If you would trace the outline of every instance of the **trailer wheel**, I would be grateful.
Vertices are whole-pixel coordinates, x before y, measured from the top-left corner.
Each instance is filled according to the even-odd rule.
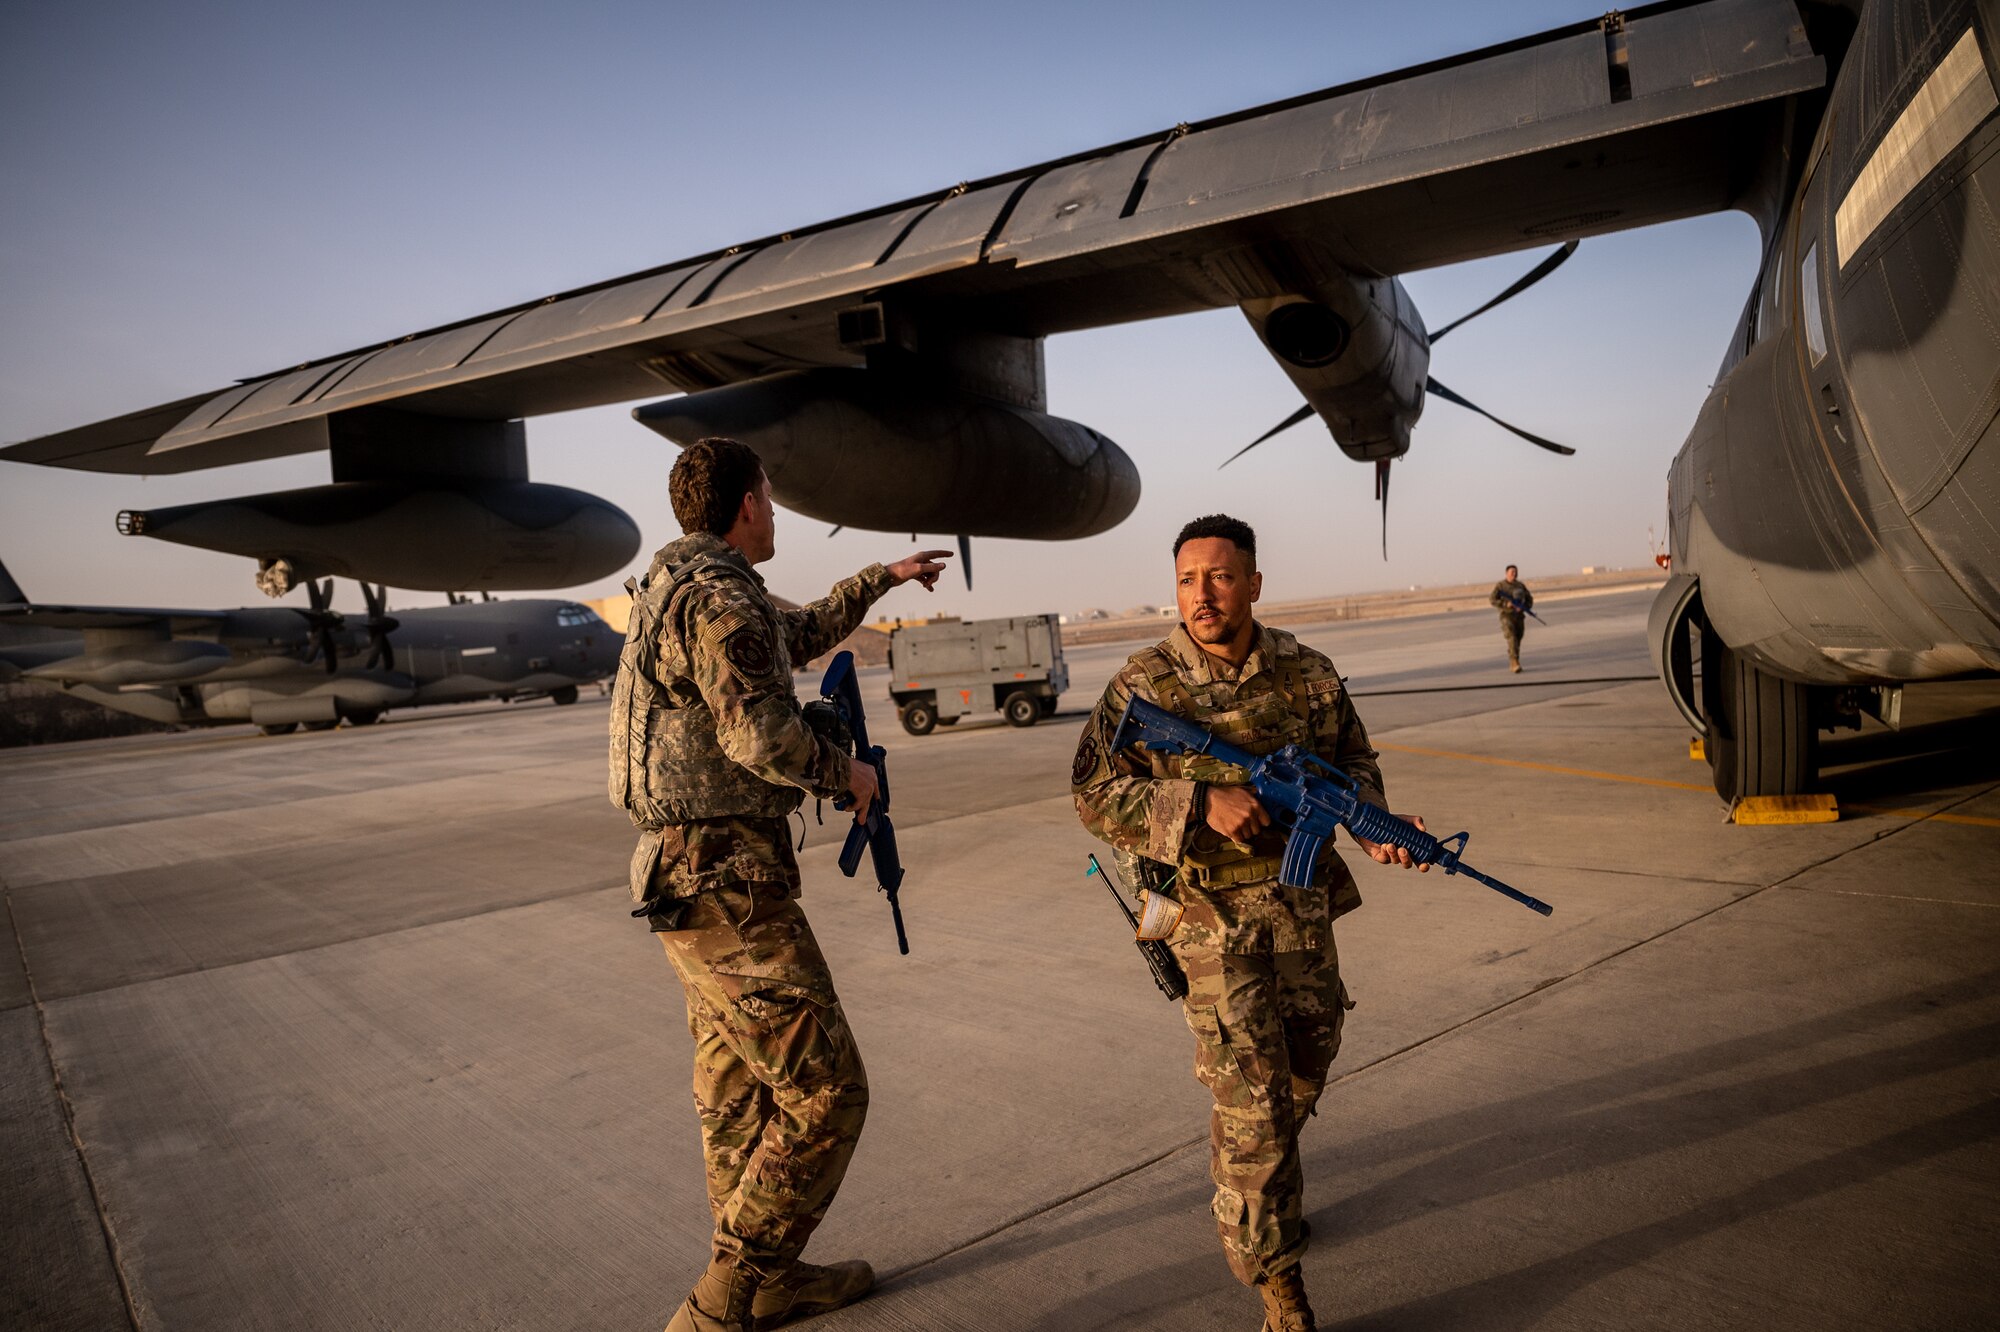
[[[938,719],[933,704],[919,700],[914,700],[904,705],[900,714],[901,723],[906,732],[914,736],[928,735],[934,729]]]
[[[1035,697],[1023,691],[1017,691],[1008,695],[1002,705],[1002,711],[1009,723],[1017,727],[1031,727],[1042,715],[1041,707]]]

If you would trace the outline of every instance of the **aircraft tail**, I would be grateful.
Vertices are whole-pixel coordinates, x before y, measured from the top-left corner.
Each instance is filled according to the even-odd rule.
[[[5,567],[4,563],[0,563],[0,605],[27,603],[29,599]]]

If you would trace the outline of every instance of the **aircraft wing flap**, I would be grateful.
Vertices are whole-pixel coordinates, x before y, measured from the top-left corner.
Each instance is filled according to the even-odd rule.
[[[554,298],[521,314],[496,332],[468,358],[468,364],[480,365],[506,361],[523,353],[532,353],[573,340],[632,327],[653,315],[703,264],[690,264],[673,267],[664,272],[563,298]]]
[[[157,443],[156,456],[317,419],[333,411],[410,397],[412,408],[449,412],[468,400],[503,415],[525,415],[619,401],[654,387],[687,387],[687,370],[659,365],[642,381],[633,367],[655,362],[696,334],[773,311],[850,298],[865,290],[977,262],[987,235],[1014,188],[1011,181],[838,227],[689,265],[419,337],[379,351],[358,354],[330,373],[324,365],[230,393]],[[533,370],[586,357],[617,363],[579,372],[577,385],[558,385]],[[829,318],[822,361],[838,361],[840,350]],[[321,375],[322,387],[297,396],[289,390],[308,374]],[[727,334],[703,340],[727,344]]]
[[[1466,64],[1436,69],[1197,130],[1166,142],[1138,180],[1145,153],[1137,149],[1085,165],[1105,174],[1123,172],[1125,192],[1142,191],[1134,208],[1110,179],[1093,194],[1054,185],[1052,175],[1036,182],[990,250],[1024,268],[1254,219],[1273,232],[1286,228],[1288,213],[1409,181],[1438,177],[1535,153],[1725,111],[1743,104],[1813,90],[1824,83],[1824,62],[1806,47],[1792,0],[1713,0],[1632,20],[1624,34],[1632,96],[1614,92],[1607,34],[1595,30],[1562,35]],[[1364,221],[1351,232],[1358,258],[1394,254],[1394,236],[1371,237]],[[1515,234],[1482,242],[1488,253],[1533,242]],[[1051,219],[1051,208],[1072,210],[1062,219]]]
[[[160,436],[219,394],[209,392],[1,448],[0,455],[10,461],[112,471],[143,470],[142,464],[148,447]]]
[[[1694,9],[1631,17],[1626,27],[1631,99],[1636,102],[1683,87],[1703,87],[1811,58],[1812,54],[1793,6],[1756,0],[1728,0]]]

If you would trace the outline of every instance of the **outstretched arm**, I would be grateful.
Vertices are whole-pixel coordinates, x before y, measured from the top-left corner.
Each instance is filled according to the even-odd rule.
[[[949,551],[923,551],[890,565],[874,564],[834,586],[827,596],[798,609],[779,612],[788,650],[794,663],[801,665],[831,650],[857,629],[870,606],[891,588],[914,579],[930,590],[944,566],[941,561]]]

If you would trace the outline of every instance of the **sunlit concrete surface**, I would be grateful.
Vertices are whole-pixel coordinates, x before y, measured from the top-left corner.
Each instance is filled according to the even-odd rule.
[[[1469,881],[1361,867],[1365,904],[1338,932],[1355,1009],[1334,1084],[1306,1131],[1311,1287],[1322,1328],[1974,1328],[2000,1322],[2000,979],[2000,687],[1966,684],[1911,691],[1902,734],[1875,728],[1827,747],[1842,822],[1794,829],[1729,827],[1661,687],[1643,676],[1645,593],[1551,605],[1512,678],[1492,616],[1456,615],[1305,631],[1350,674],[1398,809],[1473,835],[1467,859],[1557,906],[1546,920]],[[680,992],[654,941],[625,909],[629,827],[603,797],[601,700],[394,717],[373,729],[271,738],[233,729],[0,755],[0,864],[13,940],[0,954],[0,1185],[6,1201],[0,1325],[60,1328],[658,1328],[703,1264],[707,1229]],[[912,740],[879,714],[896,784],[912,955],[899,958],[881,896],[836,873],[838,815],[807,828],[806,898],[867,1059],[874,1103],[850,1176],[809,1256],[867,1256],[886,1277],[875,1298],[818,1324],[831,1328],[1255,1328],[1257,1303],[1227,1275],[1207,1211],[1206,1104],[1178,1008],[1159,997],[1104,891],[1081,876],[1089,849],[1065,793],[1076,724],[1125,645],[1076,651],[1062,715],[1026,731],[975,721]]]

